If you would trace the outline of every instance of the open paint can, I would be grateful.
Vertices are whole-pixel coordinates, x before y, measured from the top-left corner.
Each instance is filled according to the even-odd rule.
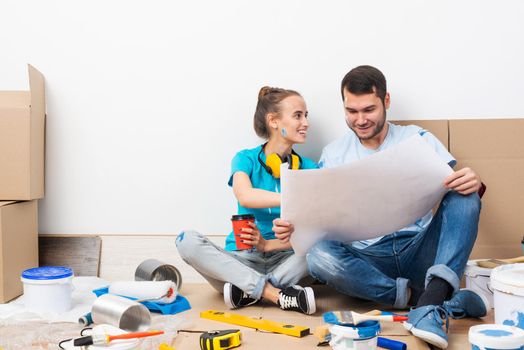
[[[470,328],[468,337],[472,350],[524,350],[524,330],[516,327],[493,324],[486,324],[484,325],[478,325]]]
[[[180,291],[182,284],[182,277],[180,272],[175,266],[167,264],[163,262],[156,259],[147,259],[140,264],[135,271],[135,281],[172,281],[175,283],[177,291]]]
[[[120,296],[109,294],[103,294],[94,301],[92,308],[92,318],[94,323],[99,324],[108,324],[130,332],[139,332],[148,330],[151,323],[151,316],[149,310],[143,305],[132,300]]]
[[[71,307],[71,295],[73,287],[72,284],[73,272],[71,268],[60,266],[47,266],[28,269],[23,271],[21,277],[24,293],[23,299],[26,309],[35,312],[44,312],[61,313],[70,311]]]
[[[494,292],[495,323],[503,325],[514,326],[524,329],[524,263],[519,264],[514,264],[502,265],[492,270],[490,282]]]
[[[377,337],[380,331],[380,323],[377,321],[367,321],[361,323],[358,325],[334,325],[330,327],[331,339],[329,343],[333,350],[377,350]]]
[[[474,291],[479,294],[484,295],[490,304],[491,308],[493,308],[493,292],[489,284],[491,275],[492,269],[478,266],[476,262],[478,260],[471,260],[467,262],[464,274],[465,278],[466,288]]]

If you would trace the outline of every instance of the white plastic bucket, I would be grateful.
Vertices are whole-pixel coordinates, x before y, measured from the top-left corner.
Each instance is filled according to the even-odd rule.
[[[24,294],[23,299],[26,309],[35,312],[47,312],[60,313],[69,311],[71,308],[71,297],[73,272],[70,268],[59,266],[47,266],[43,267],[34,268],[23,271],[21,278],[23,285]]]
[[[489,285],[492,269],[477,266],[477,260],[470,260],[467,264],[464,274],[465,276],[466,288],[474,291],[479,294],[484,295],[490,304],[491,308],[493,308],[493,292]]]
[[[500,266],[492,270],[490,284],[494,291],[495,323],[505,325],[518,327],[524,330],[524,264],[509,264]]]
[[[377,321],[366,321],[357,326],[351,325],[344,326],[340,325],[334,325],[330,327],[331,338],[329,345],[335,350],[377,350],[377,337],[380,330],[380,323]]]
[[[516,327],[493,324],[487,324],[483,325],[479,325],[471,327],[468,335],[472,350],[482,350],[486,349],[497,350],[505,350],[509,349],[514,350],[524,350],[524,331],[521,329]]]

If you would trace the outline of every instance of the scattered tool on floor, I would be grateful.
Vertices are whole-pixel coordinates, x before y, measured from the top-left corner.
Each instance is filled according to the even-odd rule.
[[[237,314],[213,310],[208,310],[200,313],[200,317],[213,320],[242,326],[277,333],[298,337],[303,337],[310,334],[310,329],[307,327],[281,323],[264,319],[253,318]]]
[[[112,340],[130,339],[141,338],[163,334],[164,334],[164,331],[158,330],[153,331],[139,332],[114,335],[110,335],[103,333],[94,333],[88,336],[85,336],[80,338],[74,339],[73,344],[75,346],[102,345],[108,345]]]
[[[158,350],[177,350],[173,347],[172,347],[165,343],[161,343],[159,346]]]
[[[376,315],[360,314],[353,311],[331,311],[323,314],[323,318],[324,322],[331,324],[340,324],[338,325],[351,324],[357,325],[363,322],[372,320],[381,321],[400,322],[407,321],[407,316],[397,315],[393,314],[389,315]]]
[[[138,299],[137,302],[150,301],[166,304],[173,302],[176,298],[177,294],[176,285],[173,281],[117,281],[110,284],[108,290],[109,293]]]
[[[519,257],[507,259],[496,259],[480,260],[476,262],[478,266],[486,268],[493,268],[497,267],[501,265],[517,263],[524,263],[524,256]]]
[[[390,350],[405,350],[407,349],[407,345],[406,343],[387,338],[382,337],[378,337],[377,339],[377,343],[378,347],[379,347]]]
[[[228,330],[224,330],[208,332],[203,333],[200,337],[200,346],[201,350],[224,350],[233,348],[241,345],[241,333],[239,329],[230,329]]]
[[[88,326],[92,324],[93,324],[92,313],[90,312],[78,318],[78,323],[84,326]],[[171,297],[171,293],[174,293],[173,289],[169,289],[165,294],[157,298],[153,299],[145,299],[133,300],[134,302],[141,303],[146,301],[150,301],[153,302],[166,297]]]

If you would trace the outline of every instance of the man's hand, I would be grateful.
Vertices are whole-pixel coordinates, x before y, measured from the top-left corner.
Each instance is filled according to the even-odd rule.
[[[449,189],[451,189],[463,195],[467,195],[476,192],[480,189],[481,185],[481,180],[479,176],[470,168],[466,167],[454,172],[450,175],[444,180],[444,185]]]
[[[278,219],[273,220],[273,225],[272,229],[275,234],[275,235],[282,243],[286,243],[289,242],[290,237],[294,230],[294,225],[284,220],[278,218]]]
[[[240,237],[245,244],[250,245],[256,248],[260,253],[265,251],[267,241],[263,238],[256,224],[252,222],[248,222],[249,228],[241,228],[241,232]]]

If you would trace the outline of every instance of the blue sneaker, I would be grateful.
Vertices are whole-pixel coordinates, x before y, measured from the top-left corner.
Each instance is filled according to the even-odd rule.
[[[459,319],[466,317],[470,317],[477,318],[486,316],[488,309],[489,311],[490,306],[489,302],[485,296],[468,289],[461,289],[453,295],[451,299],[443,303],[443,307],[452,318]]]
[[[415,336],[431,344],[443,349],[447,348],[448,344],[448,340],[447,333],[449,325],[447,312],[442,306],[430,305],[428,306],[424,306],[411,310],[408,314],[408,321],[404,322],[404,327],[408,330]],[[444,331],[442,327],[445,321],[446,327],[446,331]]]

